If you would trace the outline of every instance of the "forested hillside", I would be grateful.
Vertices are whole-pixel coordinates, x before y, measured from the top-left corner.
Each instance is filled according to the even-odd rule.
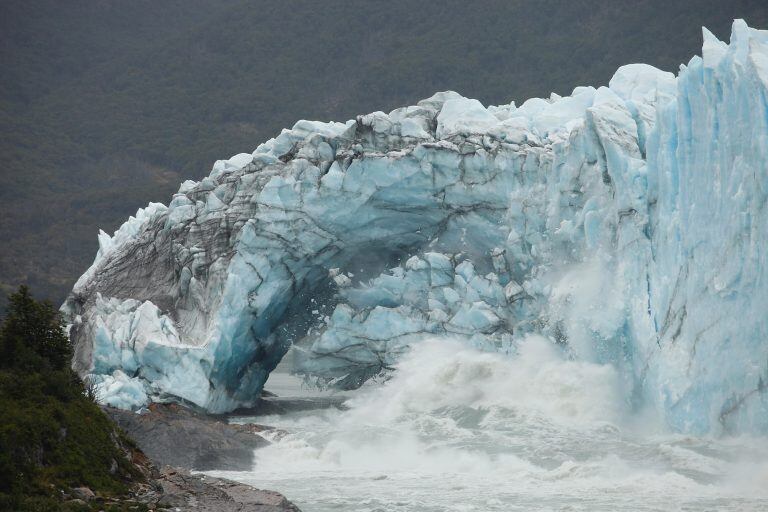
[[[0,293],[24,282],[58,303],[95,255],[98,228],[111,232],[129,215],[149,201],[167,201],[183,179],[207,175],[214,160],[251,149],[301,118],[346,120],[356,114],[410,104],[439,90],[453,89],[489,104],[524,101],[528,97],[570,92],[575,85],[604,85],[619,65],[643,61],[672,72],[700,48],[702,24],[726,40],[733,17],[744,17],[752,27],[768,28],[768,3],[764,0],[671,0],[603,1],[589,0],[442,2],[315,1],[93,0],[7,0],[0,4],[0,236]]]
[[[112,423],[95,402],[93,393],[70,367],[72,346],[62,328],[57,310],[49,303],[40,303],[31,298],[28,288],[22,287],[11,296],[8,314],[0,328],[0,408],[3,416],[0,425],[0,510],[38,512],[107,510],[114,512],[127,510],[146,511],[147,507],[130,499],[127,494],[130,488],[147,481],[148,468],[134,463],[147,460],[129,439]],[[100,496],[89,504],[74,498],[92,496],[94,491]],[[105,498],[123,504],[105,505]]]

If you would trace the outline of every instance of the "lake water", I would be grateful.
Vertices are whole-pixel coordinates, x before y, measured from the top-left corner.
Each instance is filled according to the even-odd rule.
[[[531,340],[516,359],[472,350],[443,340],[421,344],[407,356],[391,379],[348,394],[348,410],[324,409],[273,416],[238,417],[230,421],[265,424],[280,428],[266,435],[274,443],[256,452],[256,466],[249,472],[216,472],[212,474],[283,493],[305,512],[444,511],[768,511],[768,442],[764,439],[695,437],[667,432],[652,415],[630,411],[619,379],[611,367],[565,360],[548,344]],[[300,379],[276,372],[265,388],[282,396],[322,396],[324,392],[303,389]]]

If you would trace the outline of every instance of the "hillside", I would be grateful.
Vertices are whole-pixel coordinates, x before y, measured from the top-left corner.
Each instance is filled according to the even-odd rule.
[[[213,3],[200,0],[163,2],[106,0],[101,2],[5,1],[0,7],[0,186],[1,292],[24,282],[59,303],[95,255],[97,229],[112,230],[147,201],[167,201],[182,179],[205,176],[214,160],[251,149],[299,119],[346,119],[357,113],[389,109],[414,102],[439,90],[451,89],[492,104],[569,91],[578,84],[604,85],[619,65],[642,61],[672,72],[700,48],[702,24],[726,40],[732,18],[743,16],[752,27],[768,27],[768,5],[762,0],[698,0],[602,2],[584,0],[463,2],[445,1],[438,6],[398,0],[387,2],[252,2],[229,0]]]
[[[230,512],[248,510],[298,512],[298,508],[277,492],[256,489],[229,481],[189,474],[190,469],[218,469],[230,464],[252,466],[252,449],[268,443],[245,427],[234,428],[225,423],[172,406],[156,407],[142,416],[100,407],[94,400],[94,389],[86,384],[70,369],[71,345],[62,328],[57,310],[49,303],[35,301],[24,286],[10,296],[8,314],[0,326],[0,459],[0,511],[49,512],[59,511],[74,512],[103,511],[116,512],[164,509]],[[138,436],[138,444],[111,420],[110,415]]]
[[[122,500],[129,490],[147,482],[147,469],[135,463],[145,458],[99,408],[87,391],[83,383],[69,367],[71,348],[60,324],[56,310],[48,303],[34,302],[26,288],[22,287],[17,293],[11,295],[9,313],[0,328],[0,408],[3,412],[3,420],[0,426],[0,510],[52,511],[57,510],[98,510],[105,507],[104,498]],[[74,498],[93,499],[93,490],[100,495],[100,500],[90,506]],[[125,510],[138,503],[130,502],[123,507],[115,506],[109,510]]]

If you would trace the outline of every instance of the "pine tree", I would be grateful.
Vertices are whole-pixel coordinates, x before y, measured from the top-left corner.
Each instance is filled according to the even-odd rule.
[[[7,316],[0,330],[0,367],[25,368],[31,370],[48,369],[59,370],[69,367],[72,355],[72,348],[61,322],[60,315],[48,301],[39,302],[34,299],[26,286],[21,286],[18,291],[10,295]]]

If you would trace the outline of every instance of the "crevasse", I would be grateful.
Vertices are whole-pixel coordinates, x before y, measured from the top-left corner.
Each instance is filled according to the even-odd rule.
[[[254,404],[266,378],[293,344],[294,370],[342,387],[353,387],[393,365],[411,345],[438,334],[515,357],[519,340],[532,333],[544,335],[570,358],[614,365],[622,377],[623,392],[632,406],[654,408],[674,429],[685,432],[766,432],[768,428],[768,292],[766,250],[768,239],[768,34],[735,21],[729,46],[704,30],[703,54],[682,67],[678,76],[639,64],[620,67],[607,88],[577,87],[570,96],[487,107],[449,91],[387,114],[378,111],[344,123],[301,122],[250,152],[216,163],[207,179],[184,182],[167,207],[153,203],[111,236],[100,234],[100,251],[63,306],[76,348],[74,367],[97,382],[102,401],[134,409],[150,401],[182,400],[216,413]]]

